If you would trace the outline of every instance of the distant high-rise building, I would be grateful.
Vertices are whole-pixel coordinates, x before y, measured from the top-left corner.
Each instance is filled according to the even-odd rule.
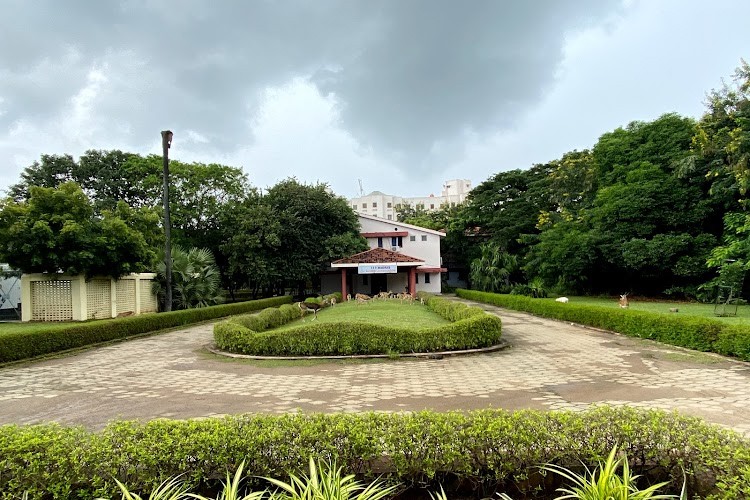
[[[349,199],[349,203],[353,210],[358,213],[382,218],[389,220],[396,220],[399,210],[406,205],[416,208],[421,208],[427,211],[437,210],[446,205],[453,206],[463,203],[472,188],[470,179],[455,179],[444,182],[442,191],[440,196],[431,195],[419,197],[404,197],[386,194],[379,191],[374,191],[361,197]]]

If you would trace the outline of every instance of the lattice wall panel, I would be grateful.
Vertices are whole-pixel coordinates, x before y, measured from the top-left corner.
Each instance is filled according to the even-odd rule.
[[[142,279],[140,282],[140,313],[153,312],[157,312],[157,296],[152,292],[153,280],[148,280]]]
[[[116,283],[116,289],[117,315],[128,312],[135,313],[135,280],[118,280]]]
[[[31,304],[32,310],[31,321],[71,321],[73,317],[71,281],[60,280],[58,281],[37,281],[31,282]]]
[[[111,280],[95,279],[87,282],[87,319],[94,319],[111,318]]]

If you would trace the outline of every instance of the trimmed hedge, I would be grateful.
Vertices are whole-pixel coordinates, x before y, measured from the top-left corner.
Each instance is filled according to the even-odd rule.
[[[491,346],[497,344],[501,336],[501,322],[498,317],[485,313],[481,308],[471,307],[436,297],[427,297],[427,306],[452,323],[444,326],[414,330],[391,327],[362,322],[312,323],[289,330],[279,331],[267,330],[288,322],[299,317],[299,312],[289,313],[282,310],[287,306],[263,311],[259,314],[251,317],[243,316],[235,317],[214,326],[214,336],[216,344],[222,350],[249,355],[282,356],[345,355],[408,353],[471,349]]]
[[[73,324],[68,328],[12,333],[0,335],[0,363],[21,360],[103,342],[126,338],[131,336],[200,322],[222,317],[258,310],[291,302],[292,296],[282,296],[259,300],[162,313],[150,314],[107,320],[97,320]]]
[[[281,416],[246,415],[190,421],[113,422],[99,433],[53,425],[0,427],[0,499],[18,498],[27,491],[30,498],[70,498],[119,497],[114,482],[115,477],[135,491],[150,491],[167,477],[179,475],[193,491],[209,494],[214,492],[228,469],[232,472],[244,460],[246,478],[255,489],[268,486],[258,476],[286,478],[289,472],[304,470],[309,457],[333,461],[365,481],[384,473],[386,480],[410,487],[445,487],[449,497],[494,497],[494,491],[505,491],[517,499],[552,492],[558,485],[551,476],[540,477],[537,466],[548,462],[570,467],[580,466],[579,460],[590,466],[603,459],[616,443],[627,452],[634,474],[643,474],[648,481],[672,480],[672,493],[680,487],[685,469],[691,498],[736,499],[750,497],[750,443],[736,434],[693,418],[655,410],[601,407],[582,412],[507,411],[489,410],[461,413],[420,412],[411,414],[297,414]]]
[[[498,294],[460,289],[456,291],[459,297],[526,312],[545,317],[577,323],[620,333],[630,336],[650,339],[669,344],[707,352],[713,352],[750,361],[750,328],[745,326],[731,325],[709,318],[670,315],[625,309],[616,309],[570,303],[565,304],[543,299],[535,299],[523,296]]]

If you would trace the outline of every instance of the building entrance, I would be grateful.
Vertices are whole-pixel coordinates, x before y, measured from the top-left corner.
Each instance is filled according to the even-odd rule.
[[[370,274],[371,282],[371,296],[374,296],[381,292],[387,291],[387,274]]]

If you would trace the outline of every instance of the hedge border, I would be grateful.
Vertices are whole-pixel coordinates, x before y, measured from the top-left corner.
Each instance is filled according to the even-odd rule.
[[[731,500],[750,497],[750,442],[735,433],[695,418],[657,410],[599,407],[584,411],[486,410],[464,412],[256,415],[243,415],[187,421],[157,419],[149,422],[115,421],[100,432],[90,432],[78,427],[63,427],[56,424],[0,427],[0,499],[19,498],[24,491],[32,498],[111,498],[116,494],[115,477],[135,491],[147,492],[168,477],[179,475],[194,492],[213,492],[227,472],[245,461],[247,481],[254,487],[266,487],[258,476],[286,478],[289,472],[304,470],[309,457],[333,461],[365,481],[383,474],[388,481],[437,490],[438,483],[444,485],[449,497],[491,496],[494,491],[506,491],[516,498],[523,494],[534,495],[536,486],[551,492],[556,486],[538,475],[539,464],[554,463],[569,467],[581,466],[579,460],[590,466],[603,459],[615,444],[628,453],[633,474],[642,474],[649,482],[672,480],[672,493],[681,486],[684,469],[691,497],[696,493],[703,498]],[[457,491],[470,485],[472,492]]]
[[[560,303],[546,299],[538,299],[517,295],[508,295],[462,289],[458,289],[456,293],[458,297],[534,314],[539,316],[576,323],[619,333],[630,336],[655,340],[663,343],[706,352],[711,352],[734,357],[750,362],[750,327],[729,324],[713,319],[694,316],[678,316],[626,309],[616,309],[571,303]]]
[[[282,306],[278,309],[270,308],[252,317],[239,316],[214,325],[214,340],[219,349],[233,353],[254,356],[340,356],[363,355],[395,355],[409,353],[428,353],[475,349],[494,346],[499,343],[502,332],[502,324],[499,317],[485,313],[481,308],[468,306],[437,297],[424,295],[428,307],[451,323],[447,325],[416,330],[359,322],[312,323],[291,330],[277,331],[272,329],[295,319],[291,306]]]
[[[272,306],[292,302],[292,296],[282,296],[252,301],[161,313],[148,314],[107,320],[95,320],[74,324],[67,328],[0,334],[0,363],[4,363],[25,360],[41,356],[125,338],[228,316],[255,311]]]

